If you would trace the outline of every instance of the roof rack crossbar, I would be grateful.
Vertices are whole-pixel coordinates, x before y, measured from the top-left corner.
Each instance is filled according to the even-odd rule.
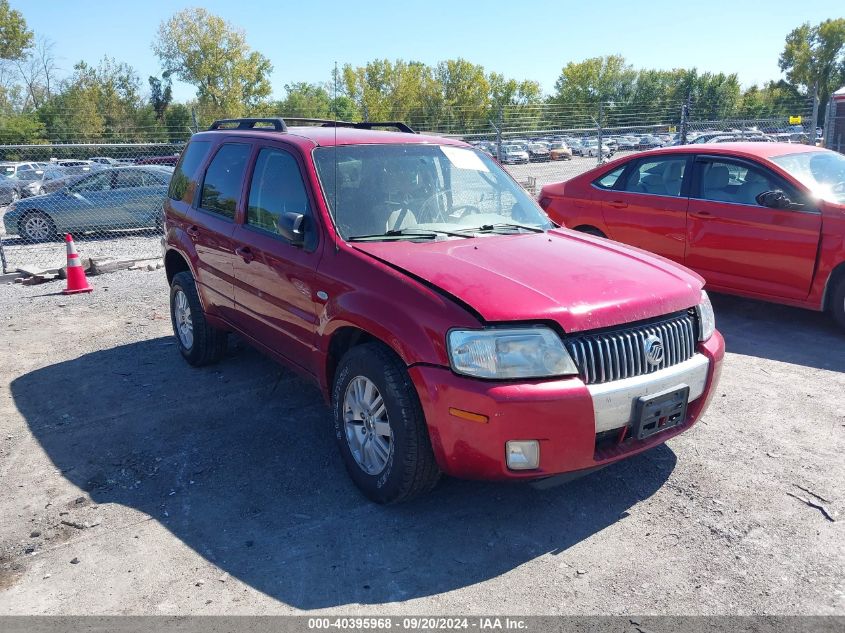
[[[360,129],[370,129],[384,127],[390,127],[395,128],[401,132],[416,134],[416,131],[404,122],[396,121],[386,121],[382,122],[366,121],[364,122],[354,123],[354,127]]]
[[[267,118],[246,118],[224,119],[214,121],[208,129],[210,130],[229,129],[236,129],[240,130],[249,129],[255,129],[258,124],[264,124],[271,125],[275,131],[286,132],[287,127],[283,118],[273,117]]]

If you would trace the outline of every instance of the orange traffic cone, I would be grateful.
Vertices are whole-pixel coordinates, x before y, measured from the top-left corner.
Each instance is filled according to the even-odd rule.
[[[81,264],[71,234],[66,234],[67,262],[67,284],[63,294],[70,294],[90,292],[94,289],[88,284],[84,269]]]

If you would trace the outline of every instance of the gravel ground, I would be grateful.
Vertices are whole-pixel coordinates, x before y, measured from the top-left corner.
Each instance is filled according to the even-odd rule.
[[[718,394],[701,424],[668,444],[567,485],[542,492],[529,487],[448,480],[423,499],[387,509],[367,502],[349,482],[331,439],[329,414],[316,389],[235,340],[224,363],[197,371],[181,360],[171,338],[163,272],[126,271],[92,279],[93,294],[62,297],[59,284],[0,286],[0,592],[0,614],[281,614],[304,610],[376,614],[845,614],[845,503],[842,484],[845,479],[845,338],[821,314],[716,296],[717,318],[729,349]],[[809,497],[798,485],[819,494],[837,522],[788,494]]]

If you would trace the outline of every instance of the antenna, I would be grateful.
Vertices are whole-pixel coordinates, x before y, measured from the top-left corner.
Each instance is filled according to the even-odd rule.
[[[337,92],[338,84],[338,70],[337,61],[335,61],[333,77],[334,85],[333,112],[335,124],[334,129],[334,143],[333,147],[334,165],[334,182],[333,193],[334,201],[333,206],[335,217],[335,225],[337,226],[339,214],[338,199],[338,154],[337,135],[338,127],[337,123],[338,119],[338,96]],[[339,249],[339,244],[336,236],[335,247],[337,252]]]

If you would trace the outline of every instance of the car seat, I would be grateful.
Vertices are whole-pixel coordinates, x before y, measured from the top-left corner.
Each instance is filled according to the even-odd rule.
[[[705,173],[703,179],[703,197],[708,200],[721,201],[727,201],[731,202],[735,201],[735,196],[727,190],[729,184],[730,178],[728,167],[723,165],[711,164]]]
[[[662,180],[666,195],[675,196],[679,196],[681,191],[685,162],[677,160],[667,163],[663,171]]]

